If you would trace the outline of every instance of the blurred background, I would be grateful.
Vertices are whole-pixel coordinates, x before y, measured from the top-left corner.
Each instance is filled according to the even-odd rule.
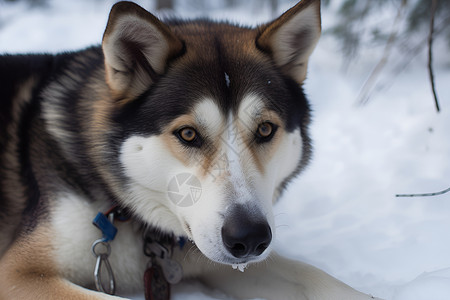
[[[450,1],[444,0],[329,0],[322,2],[322,38],[311,58],[305,90],[314,110],[314,118],[311,129],[315,151],[313,161],[307,170],[292,183],[276,208],[277,235],[275,248],[286,255],[315,265],[358,289],[377,296],[395,300],[412,299],[437,300],[450,298],[450,193],[444,193],[450,185]],[[0,53],[15,53],[72,51],[100,43],[110,8],[116,1],[106,0],[0,0]],[[226,19],[245,26],[254,26],[271,20],[294,5],[297,1],[281,0],[148,0],[136,2],[160,18],[193,18],[206,17],[216,20]],[[175,299],[224,299],[224,295],[193,283],[185,283],[176,287]]]

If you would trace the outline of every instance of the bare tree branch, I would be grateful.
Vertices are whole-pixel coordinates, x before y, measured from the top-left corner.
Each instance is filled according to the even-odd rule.
[[[450,192],[450,188],[448,188],[442,191],[430,193],[418,194],[396,194],[395,197],[427,197],[441,195]]]
[[[366,104],[369,100],[370,96],[369,95],[374,86],[378,79],[379,75],[386,64],[390,55],[392,49],[394,45],[398,34],[400,21],[401,21],[407,4],[407,0],[402,0],[401,5],[398,10],[396,17],[393,24],[392,29],[385,47],[382,58],[380,60],[377,64],[364,84],[359,94],[358,98],[358,102],[362,105]]]
[[[373,89],[377,89],[378,93],[379,91],[387,89],[395,83],[395,79],[402,73],[403,73],[410,63],[414,60],[416,56],[420,54],[426,46],[427,42],[428,36],[418,42],[413,46],[403,49],[402,50],[403,56],[399,60],[392,68],[393,72],[389,78],[380,79],[381,82],[377,83]],[[434,38],[444,33],[446,29],[450,26],[450,17],[448,17],[435,26],[433,34]]]
[[[433,69],[432,66],[432,44],[433,40],[434,24],[436,10],[438,2],[438,0],[432,0],[431,7],[430,28],[428,39],[428,68],[431,86],[435,103],[436,109],[438,113],[440,112],[440,108],[438,99],[435,86]]]

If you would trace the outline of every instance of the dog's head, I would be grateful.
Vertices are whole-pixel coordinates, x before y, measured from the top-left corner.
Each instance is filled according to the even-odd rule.
[[[274,21],[254,29],[206,21],[169,21],[164,23],[135,4],[124,2],[116,4],[112,9],[102,45],[105,58],[106,80],[116,106],[113,122],[119,130],[121,142],[116,151],[121,172],[116,177],[116,182],[121,182],[121,201],[148,224],[178,235],[188,236],[209,259],[226,264],[246,263],[263,259],[267,256],[274,231],[272,205],[288,181],[301,170],[308,160],[310,146],[307,131],[309,120],[309,108],[301,87],[306,75],[308,59],[320,35],[320,4],[318,0],[303,0]]]

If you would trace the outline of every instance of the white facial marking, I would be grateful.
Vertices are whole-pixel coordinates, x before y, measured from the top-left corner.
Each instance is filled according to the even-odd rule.
[[[275,154],[270,160],[265,162],[264,183],[256,190],[260,191],[263,190],[265,194],[273,195],[273,193],[282,182],[287,177],[295,171],[301,158],[302,150],[302,141],[300,132],[300,128],[290,133],[285,133],[281,141]],[[250,127],[253,125],[250,125],[256,121],[261,114],[265,107],[264,103],[256,94],[249,94],[244,98],[240,107],[239,108],[239,119]]]
[[[243,140],[243,136],[244,132],[240,132],[236,122],[232,114],[230,114],[228,119],[226,131],[224,133],[223,139],[225,142],[223,146],[226,163],[228,178],[235,203],[244,203],[253,198],[251,189],[248,185],[251,180],[250,180],[252,168],[247,168],[247,174],[244,174],[243,163],[247,163],[244,160],[246,155],[249,155],[248,151]]]
[[[261,115],[262,111],[265,107],[264,103],[260,97],[255,94],[249,94],[244,97],[239,107],[238,114],[239,119],[243,125],[250,129],[254,126],[256,121]]]
[[[143,137],[137,136],[132,136],[125,141],[122,146],[120,158],[126,176],[131,179],[128,187],[127,196],[129,204],[137,214],[141,216],[145,221],[152,225],[171,230],[178,235],[186,235],[179,220],[171,211],[171,201],[167,201],[168,185],[170,179],[183,172],[194,172],[191,170],[187,170],[183,163],[176,158],[167,148],[163,140],[160,136]]]
[[[266,170],[263,176],[262,185],[258,185],[258,189],[259,193],[263,193],[272,196],[272,202],[278,199],[277,189],[284,180],[295,171],[301,159],[302,149],[302,144],[300,132],[300,128],[290,133],[286,133],[279,145],[279,149],[275,153],[271,159],[266,163],[265,168]]]
[[[213,100],[207,98],[201,101],[195,106],[193,110],[196,121],[201,128],[206,131],[206,135],[213,137],[217,136],[219,132],[220,132],[224,122],[224,118],[217,105]]]
[[[148,138],[137,136],[132,136],[125,141],[122,146],[120,159],[125,169],[125,174],[129,177],[134,179],[140,184],[150,190],[160,192],[162,193],[166,191],[167,177],[171,175],[169,169],[176,168],[180,170],[183,168],[182,163],[177,160],[173,155],[167,155],[168,150],[163,141],[159,136],[153,136]]]

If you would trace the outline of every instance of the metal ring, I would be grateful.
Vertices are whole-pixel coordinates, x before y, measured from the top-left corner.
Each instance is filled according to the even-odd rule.
[[[94,256],[97,257],[104,256],[109,257],[109,256],[111,253],[111,248],[110,244],[103,239],[98,239],[100,240],[96,240],[92,245],[91,250]],[[101,245],[105,248],[106,252],[98,252],[97,245]]]

